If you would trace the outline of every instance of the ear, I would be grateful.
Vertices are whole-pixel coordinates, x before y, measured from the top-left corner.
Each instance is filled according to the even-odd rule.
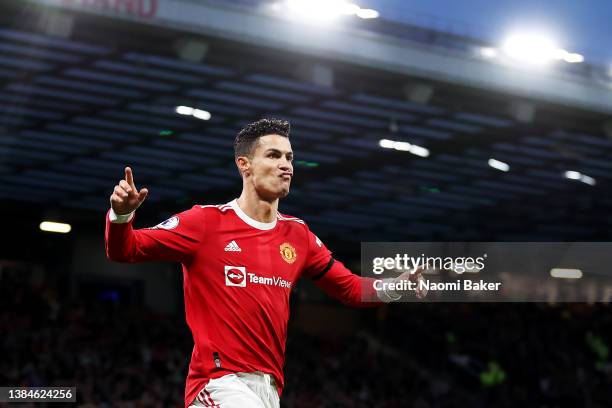
[[[239,171],[242,175],[249,175],[251,166],[251,163],[248,157],[244,156],[240,156],[235,159],[235,161]]]

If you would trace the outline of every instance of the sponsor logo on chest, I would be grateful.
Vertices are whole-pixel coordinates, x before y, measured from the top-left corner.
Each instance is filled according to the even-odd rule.
[[[265,277],[252,273],[247,272],[245,266],[231,266],[225,265],[225,285],[232,287],[247,287],[247,282],[250,284],[273,286],[284,288],[291,288],[292,282],[286,280],[278,276]]]
[[[226,286],[245,287],[247,282],[246,279],[246,274],[245,267],[237,266],[225,266],[225,282]]]

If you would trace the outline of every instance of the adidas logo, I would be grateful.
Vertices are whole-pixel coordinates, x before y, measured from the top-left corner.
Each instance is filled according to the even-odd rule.
[[[225,248],[224,250],[227,252],[241,252],[241,249],[238,245],[233,239]]]

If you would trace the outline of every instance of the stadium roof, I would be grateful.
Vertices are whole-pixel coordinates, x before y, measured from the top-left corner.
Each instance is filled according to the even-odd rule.
[[[148,208],[161,217],[196,203],[226,202],[240,193],[241,183],[233,162],[232,142],[237,130],[250,121],[267,115],[291,120],[293,146],[296,153],[296,175],[290,196],[281,204],[281,211],[304,219],[321,235],[367,240],[515,240],[610,239],[611,216],[612,140],[604,136],[605,114],[456,85],[317,58],[203,36],[186,35],[183,31],[78,14],[70,37],[51,36],[41,30],[33,17],[36,11],[3,4],[0,20],[0,130],[0,194],[5,207],[26,202],[66,211],[105,211],[113,185],[122,176],[124,165],[132,165],[138,185],[149,187]],[[333,69],[333,86],[314,85],[295,72],[320,63]],[[207,42],[205,61],[195,63],[179,57],[182,38]],[[380,139],[403,141],[427,148],[431,154],[426,158],[379,147]],[[213,114],[209,122],[176,114],[175,107],[182,105],[203,109]],[[434,93],[425,104],[409,100],[410,86]],[[596,179],[594,186],[564,177],[565,171],[576,171]],[[490,157],[509,164],[510,172],[502,172],[487,165]]]

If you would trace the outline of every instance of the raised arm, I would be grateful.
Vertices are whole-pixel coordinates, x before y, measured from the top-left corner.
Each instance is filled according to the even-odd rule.
[[[138,190],[135,185],[131,168],[125,167],[125,178],[116,185],[110,198],[111,208],[106,215],[105,243],[106,255],[111,260],[121,262],[166,261],[187,262],[199,246],[204,232],[203,210],[198,206],[178,214],[152,228],[133,230],[133,224],[136,210],[144,201],[148,193],[146,188]]]

